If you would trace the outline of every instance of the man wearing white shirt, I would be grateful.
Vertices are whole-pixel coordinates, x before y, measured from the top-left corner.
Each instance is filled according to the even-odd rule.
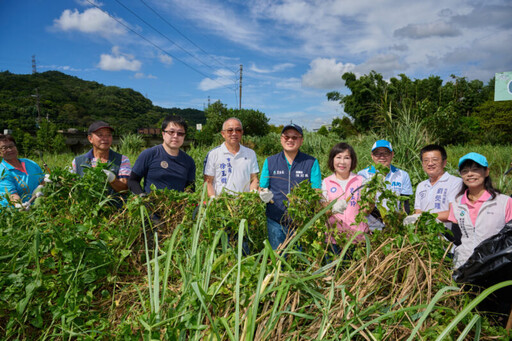
[[[445,150],[442,146],[432,144],[425,147],[420,151],[420,157],[423,169],[429,178],[421,182],[416,188],[415,201],[415,214],[420,214],[425,211],[437,214],[440,221],[445,222],[448,228],[452,225],[448,221],[449,205],[455,198],[461,187],[462,182],[461,178],[451,175],[445,171],[447,160],[447,154]]]
[[[211,150],[207,155],[204,162],[204,178],[207,185],[208,196],[210,197],[219,195],[223,190],[227,190],[231,192],[246,192],[258,188],[258,177],[259,169],[255,152],[251,149],[240,144],[243,133],[242,122],[238,119],[233,117],[226,120],[223,124],[221,134],[225,141],[223,144]]]

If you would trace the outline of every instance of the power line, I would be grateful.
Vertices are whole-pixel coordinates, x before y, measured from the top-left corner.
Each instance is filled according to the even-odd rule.
[[[167,40],[172,44],[176,45],[177,47],[199,62],[214,71],[213,67],[212,67],[201,60],[187,50],[181,46],[176,42],[172,40],[145,20],[142,18],[136,13],[129,8],[118,0],[114,0],[133,15],[143,22],[148,26]]]
[[[169,22],[143,0],[139,0],[148,8],[163,21],[167,24],[172,28],[184,38],[200,50],[205,54],[215,61],[221,66],[227,69],[229,69],[229,67],[228,67],[221,62],[216,58],[203,49],[186,36],[177,28]]]
[[[223,87],[227,87],[221,83],[197,69],[187,63],[179,58],[169,53],[162,48],[145,37],[131,28],[127,25],[99,7],[99,6],[89,0],[87,2],[101,11],[106,14],[127,29],[162,52],[171,57],[177,60],[194,71],[207,78],[211,79]]]

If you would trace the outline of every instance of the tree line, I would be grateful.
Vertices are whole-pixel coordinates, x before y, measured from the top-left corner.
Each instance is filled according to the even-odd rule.
[[[59,129],[75,128],[85,131],[87,126],[95,120],[104,120],[110,123],[118,134],[135,133],[138,128],[157,127],[163,116],[170,114],[182,115],[193,127],[197,123],[206,123],[205,112],[196,109],[164,108],[153,105],[151,101],[138,92],[128,88],[121,88],[114,86],[106,86],[93,81],[87,81],[56,71],[50,71],[27,75],[12,74],[8,71],[0,72],[0,128],[4,129],[19,130],[35,135],[40,126],[40,122],[48,117],[49,121]]]
[[[328,100],[340,102],[349,117],[334,119],[332,123],[333,130],[342,137],[373,131],[378,133],[385,132],[390,123],[407,113],[424,124],[433,138],[443,144],[483,143],[506,144],[512,142],[512,101],[494,102],[494,77],[486,84],[479,80],[468,81],[465,77],[451,75],[451,79],[445,82],[438,76],[412,80],[403,73],[386,81],[381,74],[373,71],[358,78],[353,72],[343,73],[342,78],[351,94],[345,95],[337,91],[327,93]]]
[[[93,81],[87,81],[56,71],[50,71],[28,75],[20,75],[7,72],[0,72],[0,130],[11,129],[23,153],[29,153],[34,149],[60,153],[66,149],[63,136],[57,133],[58,129],[74,128],[85,132],[90,123],[96,120],[108,121],[116,130],[116,134],[123,135],[137,132],[137,128],[159,128],[166,115],[180,115],[187,121],[190,127],[187,138],[196,140],[200,144],[212,144],[216,132],[220,132],[225,119],[235,116],[242,121],[245,135],[264,136],[270,131],[269,120],[264,113],[257,110],[247,109],[240,110],[227,108],[224,104],[218,101],[207,107],[204,111],[190,108],[163,108],[155,105],[140,93],[131,89],[125,89],[114,86],[106,86]],[[198,123],[203,125],[201,130],[195,131]]]

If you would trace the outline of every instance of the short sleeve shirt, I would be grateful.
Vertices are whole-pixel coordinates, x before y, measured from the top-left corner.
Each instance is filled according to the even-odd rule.
[[[130,174],[131,174],[131,164],[128,157],[124,155],[122,155],[121,163],[118,174],[117,178],[129,178]],[[76,174],[77,172],[76,159],[73,159],[72,164],[72,168],[71,172]],[[96,167],[98,159],[95,157],[93,155],[91,159],[90,159],[92,167]]]
[[[18,194],[21,198],[23,203],[31,199],[32,193],[41,182],[44,177],[42,170],[37,163],[28,159],[23,159],[19,159],[25,172],[16,168],[4,160],[0,164],[0,206],[8,206],[8,202],[6,195]]]
[[[145,150],[140,154],[133,167],[132,172],[144,179],[144,190],[147,194],[151,191],[150,187],[153,183],[157,189],[162,189],[166,188],[184,192],[186,186],[195,182],[195,176],[196,168],[194,160],[187,154],[180,150],[178,156],[172,156],[167,153],[162,145],[158,145]]]
[[[399,195],[412,195],[413,191],[411,181],[409,175],[406,171],[400,169],[392,165],[390,167],[390,172],[386,176],[385,180],[389,182],[387,188]],[[375,167],[370,166],[357,173],[367,180],[374,176],[376,171]]]
[[[462,183],[462,179],[445,172],[437,182],[433,185],[431,183],[429,179],[421,182],[417,187],[416,191],[414,208],[417,210],[426,211],[433,213],[441,212],[449,210],[449,204],[455,200],[455,197],[460,190]]]
[[[216,195],[220,194],[224,188],[234,192],[247,192],[250,190],[251,174],[255,174],[259,172],[259,168],[255,152],[251,149],[240,144],[240,149],[236,155],[229,152],[224,142],[223,144],[211,150],[207,155],[204,162],[204,175],[215,177],[213,183]]]

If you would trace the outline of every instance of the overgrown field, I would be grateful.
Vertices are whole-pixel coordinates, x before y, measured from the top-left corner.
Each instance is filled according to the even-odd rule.
[[[386,138],[392,141],[395,151],[394,165],[409,172],[414,187],[421,181],[428,178],[422,169],[418,151],[427,144],[432,142],[427,138],[415,135],[416,131],[402,132],[399,137],[370,135],[352,137],[345,141],[354,146],[358,159],[356,172],[366,167],[372,163],[370,152],[373,144],[377,139]],[[457,167],[459,158],[470,152],[478,152],[486,156],[489,162],[493,184],[506,194],[512,194],[512,174],[506,177],[503,173],[512,166],[512,145],[492,145],[483,145],[446,146],[448,157],[447,171],[452,174],[458,175]],[[324,136],[314,133],[306,132],[301,150],[316,157],[319,161],[323,177],[330,175],[327,165],[328,154],[333,145],[342,141],[335,135]],[[265,158],[282,150],[278,133],[270,133],[262,137],[244,137],[243,143],[256,151],[260,167],[262,166]],[[57,167],[62,168],[70,167],[72,160],[76,155],[70,153],[54,154],[37,153],[27,156],[41,165],[45,162],[53,168]],[[202,183],[202,165],[207,152],[214,147],[222,143],[222,138],[219,133],[215,142],[212,146],[193,146],[186,151],[192,156],[197,166],[196,176],[199,188]],[[133,165],[139,154],[144,148],[142,139],[137,139],[135,135],[128,135],[123,144],[113,147],[118,151],[128,156]]]
[[[367,236],[365,243],[356,245],[340,236],[336,242],[343,248],[340,255],[333,255],[326,244],[326,214],[330,209],[319,204],[317,193],[306,186],[300,186],[290,196],[290,211],[296,222],[296,233],[281,250],[274,252],[266,240],[265,209],[257,194],[246,193],[236,197],[226,194],[215,200],[206,200],[204,188],[199,185],[196,193],[179,193],[172,191],[157,191],[144,198],[129,196],[115,200],[105,195],[106,179],[100,168],[93,169],[80,179],[63,168],[71,163],[72,156],[61,158],[45,157],[52,170],[52,182],[44,188],[45,196],[29,211],[3,210],[0,219],[0,334],[5,339],[53,339],[284,340],[462,340],[467,339],[500,340],[508,337],[499,323],[505,317],[479,313],[475,305],[493,289],[476,297],[458,286],[451,280],[451,261],[446,256],[448,242],[439,235],[444,227],[427,214],[414,226],[402,226],[403,212],[387,214],[387,231]],[[318,157],[326,176],[326,157],[335,140],[308,133],[302,150]],[[368,165],[372,138],[351,141],[360,157],[358,170]],[[405,156],[398,152],[397,165],[409,170],[415,183],[424,178],[418,160],[405,163]],[[485,153],[492,166],[500,164],[500,172],[507,167],[509,157],[504,150],[490,149]],[[268,148],[267,154],[279,151],[277,136],[270,135],[268,142],[248,138],[247,143],[256,149]],[[193,148],[189,152],[197,162],[199,178],[203,158],[209,148]],[[368,203],[374,191],[381,190],[382,180],[377,179],[365,188],[364,203]],[[458,147],[449,149],[451,170],[462,153],[476,149]],[[138,151],[125,151],[134,162]],[[510,186],[504,177],[504,190]],[[250,252],[243,252],[247,244]]]

